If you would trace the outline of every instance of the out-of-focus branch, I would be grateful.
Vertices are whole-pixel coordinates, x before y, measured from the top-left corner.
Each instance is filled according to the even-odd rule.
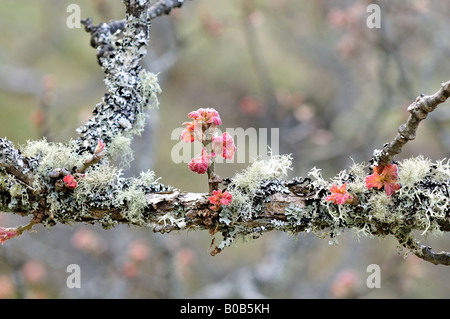
[[[389,164],[395,155],[400,154],[403,146],[409,141],[415,139],[417,130],[419,123],[427,117],[428,113],[432,112],[440,104],[446,101],[450,95],[450,81],[442,83],[441,89],[434,94],[429,96],[426,96],[422,94],[417,97],[416,101],[411,104],[408,108],[410,115],[406,123],[401,125],[398,130],[398,133],[393,141],[384,145],[383,150],[375,150],[373,156],[373,161],[375,166],[383,167]]]
[[[176,8],[180,8],[185,2],[185,0],[159,0],[158,2],[153,5],[149,8],[149,15],[150,19],[153,19],[159,16],[171,14],[172,10]]]

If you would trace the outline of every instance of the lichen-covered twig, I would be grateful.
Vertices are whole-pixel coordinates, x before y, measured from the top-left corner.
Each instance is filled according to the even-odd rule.
[[[219,210],[212,210],[208,194],[184,192],[172,189],[156,182],[153,173],[142,173],[139,178],[122,178],[118,170],[102,162],[86,169],[85,176],[78,180],[78,185],[71,189],[57,189],[54,179],[49,176],[49,168],[60,167],[71,167],[81,161],[71,149],[64,145],[48,145],[42,142],[24,148],[24,154],[35,155],[28,172],[34,176],[37,191],[18,183],[14,175],[6,170],[5,166],[0,167],[0,210],[28,215],[36,215],[38,210],[40,223],[49,226],[59,223],[101,223],[106,229],[122,223],[152,228],[157,233],[186,230],[207,230],[213,235],[220,233],[224,239],[213,246],[212,254],[216,254],[239,238],[248,236],[256,238],[269,231],[277,230],[295,234],[309,231],[320,237],[329,236],[333,238],[345,231],[352,229],[358,233],[382,238],[392,234],[403,244],[405,238],[415,231],[420,231],[425,235],[450,231],[450,198],[448,192],[450,188],[450,163],[442,161],[435,163],[421,159],[400,162],[399,178],[402,188],[388,197],[385,192],[364,186],[365,166],[356,164],[348,173],[341,172],[332,183],[324,180],[316,170],[311,171],[311,178],[294,178],[288,181],[281,179],[289,168],[290,162],[289,157],[275,157],[267,161],[256,161],[250,167],[224,182],[233,199],[230,205],[224,206]],[[340,185],[347,183],[348,191],[357,198],[357,202],[337,204],[327,201],[330,185],[336,183]],[[411,245],[417,240],[411,239],[406,247],[423,259],[434,263],[447,264],[448,253],[435,253],[426,247]],[[56,165],[56,160],[71,164],[70,156],[74,157],[72,165]]]
[[[417,252],[415,252],[415,255],[423,259],[436,265],[444,265],[449,266],[450,264],[450,253],[446,252],[444,252],[436,253],[431,250],[431,247],[428,247],[423,245],[419,245],[421,249]]]
[[[26,184],[30,188],[34,181],[33,173],[32,168],[29,163],[30,159],[26,159],[21,155],[20,151],[16,150],[12,142],[5,139],[0,138],[0,168],[4,168],[8,173],[14,176],[19,180]]]
[[[99,139],[107,145],[119,134],[130,136],[139,132],[143,125],[144,111],[149,107],[154,106],[155,100],[153,96],[158,90],[156,76],[153,83],[143,80],[148,73],[138,64],[146,53],[149,39],[150,25],[148,21],[148,1],[125,1],[127,13],[127,20],[104,23],[94,27],[90,19],[84,20],[85,30],[91,33],[91,45],[97,49],[98,60],[105,74],[105,81],[108,91],[101,102],[97,104],[93,112],[94,116],[83,126],[76,130],[83,135],[74,141],[79,147],[79,152],[86,151],[92,153]],[[121,39],[117,36],[121,33]]]
[[[410,115],[406,123],[401,125],[398,130],[398,133],[393,141],[384,145],[383,150],[375,150],[372,158],[374,165],[382,168],[389,164],[395,155],[400,154],[403,146],[409,141],[415,139],[418,126],[420,122],[426,118],[429,113],[435,110],[438,105],[446,101],[450,96],[450,81],[442,83],[440,90],[435,93],[435,94],[428,96],[421,94],[417,98],[408,108]]]
[[[441,265],[450,266],[450,253],[444,251],[437,253],[432,250],[432,248],[421,244],[417,243],[412,236],[397,236],[397,238],[401,244],[410,250],[413,254],[422,259],[435,265]]]

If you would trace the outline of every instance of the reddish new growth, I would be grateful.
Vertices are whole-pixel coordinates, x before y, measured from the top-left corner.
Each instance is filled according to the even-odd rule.
[[[215,164],[215,156],[219,155],[229,160],[233,159],[236,148],[232,137],[226,132],[220,136],[215,132],[216,126],[221,125],[222,121],[217,111],[213,108],[201,108],[196,111],[191,112],[187,115],[194,121],[182,123],[186,126],[181,134],[181,140],[187,143],[191,143],[195,141],[202,143],[203,147],[201,153],[190,161],[188,165],[191,171],[201,174],[207,173],[210,191],[208,192],[211,194],[213,190],[217,189],[217,185],[221,182],[221,178],[215,174],[214,170]]]
[[[213,108],[201,108],[196,111],[190,112],[187,116],[195,120],[191,122],[185,122],[182,124],[187,126],[183,131],[181,135],[181,140],[187,143],[197,140],[200,142],[204,143],[206,138],[205,133],[211,129],[214,130],[216,125],[221,125],[221,120],[218,112]]]
[[[217,190],[213,190],[213,196],[208,197],[208,199],[213,206],[210,207],[212,210],[217,211],[221,208],[222,205],[228,205],[231,203],[232,199],[232,195],[228,192],[226,191],[222,193],[221,189]]]
[[[213,150],[216,154],[220,154],[224,158],[230,160],[232,160],[234,156],[236,149],[233,139],[229,134],[228,132],[224,132],[221,137],[216,135],[212,137],[212,146]]]
[[[2,245],[5,241],[10,239],[16,236],[20,233],[19,229],[15,228],[10,228],[0,227],[0,241]]]
[[[373,187],[380,189],[384,187],[387,196],[391,196],[395,191],[400,189],[400,185],[398,182],[398,169],[396,164],[390,164],[381,169],[377,166],[374,167],[374,174],[370,175],[365,178],[365,183],[367,188],[370,189]]]
[[[64,185],[69,189],[73,190],[74,189],[77,187],[77,182],[73,176],[71,175],[66,175],[63,180],[64,181]]]
[[[333,184],[333,185],[330,189],[330,190],[332,194],[327,196],[325,199],[334,203],[339,205],[352,203],[353,199],[352,195],[346,190],[347,183],[346,183],[340,187],[337,187],[339,186]]]
[[[199,174],[203,174],[207,172],[209,166],[211,161],[211,157],[215,155],[214,153],[210,155],[208,153],[206,148],[203,148],[201,154],[191,160],[188,165],[191,171],[195,172]]]

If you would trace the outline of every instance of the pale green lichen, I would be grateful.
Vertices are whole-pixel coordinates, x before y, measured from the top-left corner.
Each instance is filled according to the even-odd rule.
[[[94,168],[92,167],[87,170],[83,178],[79,179],[77,187],[73,190],[73,198],[79,207],[78,211],[80,215],[86,214],[90,207],[88,206],[107,207],[113,207],[113,200],[114,196],[112,192],[119,183],[121,174],[121,170],[103,163]]]
[[[118,166],[123,168],[128,167],[134,158],[134,154],[131,145],[132,138],[124,136],[123,134],[119,132],[112,138],[110,142],[107,146],[107,156],[112,159],[118,162]]]
[[[20,207],[23,209],[27,209],[30,205],[29,196],[27,191],[28,187],[20,181],[14,178],[13,176],[5,174],[0,170],[0,190],[8,192],[11,196],[10,201],[8,204],[8,209],[13,210],[17,209]]]
[[[169,212],[162,216],[158,219],[158,223],[162,223],[164,226],[171,225],[175,225],[179,228],[181,229],[185,227],[186,225],[184,214],[180,215],[182,216],[175,217],[178,215],[171,212]]]
[[[120,168],[109,165],[107,160],[103,160],[95,165],[88,168],[83,175],[78,177],[78,183],[76,188],[70,191],[66,189],[59,190],[55,189],[56,178],[50,178],[48,173],[56,168],[63,168],[73,174],[82,166],[88,154],[77,154],[76,147],[73,143],[64,144],[58,143],[50,143],[44,139],[37,141],[28,141],[23,148],[23,154],[27,157],[37,159],[35,170],[35,181],[33,185],[36,189],[46,190],[47,194],[45,199],[48,206],[49,217],[42,222],[49,227],[58,222],[69,223],[88,218],[92,208],[113,209],[120,209],[124,219],[128,220],[132,224],[146,224],[142,213],[147,205],[145,192],[159,187],[153,171],[142,172],[138,178],[124,179]],[[10,209],[14,209],[28,201],[28,193],[25,187],[11,176],[4,174],[0,174],[0,188],[6,188],[10,193],[12,198],[9,204]],[[129,146],[130,139],[119,134],[107,147],[110,157],[115,154],[131,154]],[[99,221],[108,229],[118,222],[113,220],[109,214],[105,213]]]
[[[233,200],[229,206],[223,208],[219,214],[219,220],[227,226],[227,233],[218,247],[220,249],[230,245],[237,239],[243,239],[247,236],[258,236],[263,232],[268,231],[259,227],[253,229],[249,229],[243,226],[237,226],[237,220],[247,220],[257,215],[263,208],[264,204],[260,201],[255,201],[256,193],[264,182],[271,181],[281,178],[287,177],[289,170],[292,170],[292,159],[291,155],[278,155],[272,157],[267,160],[256,159],[250,166],[240,172],[236,173],[227,189],[232,195]]]
[[[393,203],[391,198],[387,196],[385,192],[378,192],[371,196],[368,201],[370,210],[370,214],[371,218],[376,220],[381,223],[393,224],[397,223],[402,222],[401,217],[401,212],[399,215],[393,208]]]
[[[258,207],[254,207],[254,202],[255,192],[263,182],[285,177],[288,175],[289,170],[292,170],[292,158],[290,154],[288,155],[281,155],[273,156],[267,160],[256,159],[249,167],[235,174],[229,187],[229,191],[232,195],[233,199],[229,209],[234,212],[232,216],[227,216],[223,214],[220,216],[233,219],[240,218],[248,219],[257,214]]]
[[[308,172],[308,176],[312,177],[313,180],[312,183],[316,189],[317,188],[325,187],[330,184],[328,183],[330,182],[325,181],[322,175],[321,171],[322,170],[315,167]]]
[[[144,190],[140,187],[139,179],[133,179],[131,183],[127,188],[120,191],[116,193],[112,203],[117,207],[125,207],[127,208],[122,210],[122,213],[125,218],[134,224],[139,224],[144,222],[142,215],[147,203]]]
[[[292,157],[289,153],[289,155],[283,155],[273,156],[267,160],[261,160],[257,159],[247,168],[236,174],[233,178],[233,183],[238,186],[251,192],[258,188],[262,181],[285,177],[288,175],[289,170],[292,170]]]
[[[375,235],[379,238],[383,238],[387,233],[402,238],[415,230],[422,230],[421,236],[442,235],[441,222],[445,223],[448,216],[450,201],[448,194],[450,175],[450,168],[449,161],[442,160],[435,163],[421,156],[404,160],[398,163],[399,182],[402,187],[391,196],[387,196],[384,190],[368,189],[365,185],[364,178],[369,175],[367,167],[364,163],[351,165],[348,175],[345,170],[338,173],[329,183],[323,179],[319,169],[313,169],[309,175],[314,178],[312,182],[317,188],[328,191],[332,184],[340,186],[347,182],[347,189],[352,195],[358,198],[358,207],[349,204],[335,205],[325,200],[326,193],[318,191],[314,200],[302,209],[286,208],[286,214],[290,223],[305,226],[303,221],[316,218],[319,211],[320,219],[326,222],[328,234],[335,236],[345,229],[354,229],[358,237],[362,235]],[[307,225],[307,230],[317,234],[317,229],[311,225]]]
[[[156,183],[160,180],[160,178],[156,178],[155,172],[150,170],[146,170],[148,171],[141,172],[140,175],[139,179],[139,183],[143,185],[148,186],[152,185]]]
[[[137,87],[140,92],[143,96],[148,98],[149,107],[154,108],[159,108],[159,102],[156,94],[160,94],[162,91],[159,85],[158,80],[158,75],[148,71],[142,69],[139,75],[140,80]]]
[[[430,174],[434,180],[435,179],[438,182],[442,183],[447,182],[450,177],[450,160],[448,159],[444,159],[437,161],[433,166],[433,170]]]
[[[350,192],[359,193],[363,193],[367,191],[367,188],[365,184],[365,180],[364,180],[367,175],[367,171],[368,167],[364,162],[361,163],[353,163],[351,167],[349,169],[349,174],[354,177],[353,178],[352,182],[348,184],[348,189]]]
[[[406,159],[399,163],[398,171],[399,181],[403,188],[410,188],[415,186],[419,182],[423,180],[425,176],[429,174],[431,169],[431,162],[429,159],[425,159],[421,156],[415,157],[408,159]]]
[[[36,141],[27,141],[27,144],[22,147],[22,154],[26,157],[39,159],[39,165],[37,168],[35,182],[32,186],[37,189],[41,188],[45,182],[50,182],[50,178],[48,176],[49,171],[56,168],[65,168],[70,171],[74,169],[82,167],[85,159],[85,156],[78,154],[75,146],[71,143],[64,144],[60,143],[51,143],[44,138]]]

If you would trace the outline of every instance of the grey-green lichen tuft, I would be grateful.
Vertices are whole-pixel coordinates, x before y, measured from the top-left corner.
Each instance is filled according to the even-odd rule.
[[[422,239],[431,234],[436,235],[442,234],[442,228],[449,226],[449,210],[450,164],[447,159],[433,163],[431,160],[420,157],[406,159],[398,163],[398,179],[402,188],[389,197],[383,190],[365,188],[364,178],[369,175],[369,166],[364,164],[353,164],[349,171],[343,170],[329,182],[323,179],[319,170],[313,169],[310,173],[312,183],[316,189],[316,196],[307,200],[306,207],[288,206],[285,211],[290,226],[284,228],[286,231],[291,226],[292,231],[310,232],[320,237],[330,236],[333,242],[337,241],[335,237],[348,229],[353,229],[358,236],[365,235],[374,236],[381,238],[390,235],[400,238],[410,237],[415,230],[420,230]],[[347,182],[347,190],[359,200],[353,204],[337,205],[325,200],[326,195],[330,195],[329,188],[334,184],[340,186]]]
[[[253,228],[248,228],[239,223],[241,221],[247,221],[256,218],[264,209],[264,205],[269,197],[273,194],[279,192],[288,192],[281,179],[287,177],[289,171],[292,170],[292,159],[291,155],[282,155],[278,156],[273,156],[267,160],[256,159],[249,167],[235,174],[227,188],[232,195],[232,201],[230,205],[223,207],[220,213],[219,221],[226,225],[226,230],[223,234],[224,238],[217,247],[221,251],[225,246],[229,246],[237,239],[245,240],[245,239],[258,237],[270,229],[262,226],[257,226]]]
[[[47,226],[51,226],[57,223],[65,223],[69,224],[79,221],[97,221],[103,224],[106,229],[116,225],[119,220],[130,224],[141,225],[148,224],[143,210],[147,205],[145,195],[154,192],[167,191],[168,187],[159,184],[153,171],[142,172],[138,178],[124,178],[120,169],[110,165],[106,157],[85,170],[83,174],[77,173],[90,153],[86,152],[78,153],[77,149],[73,143],[66,144],[49,142],[45,139],[35,141],[28,141],[22,148],[23,161],[30,163],[30,169],[33,173],[33,182],[30,186],[19,180],[0,166],[0,190],[2,198],[1,208],[13,211],[30,211],[38,208],[39,198],[43,199],[46,210],[42,223]],[[58,181],[62,182],[62,176],[54,177],[49,173],[57,169],[62,169],[69,174],[76,176],[77,186],[72,190],[65,187],[57,187]],[[111,214],[115,214],[113,219]]]

